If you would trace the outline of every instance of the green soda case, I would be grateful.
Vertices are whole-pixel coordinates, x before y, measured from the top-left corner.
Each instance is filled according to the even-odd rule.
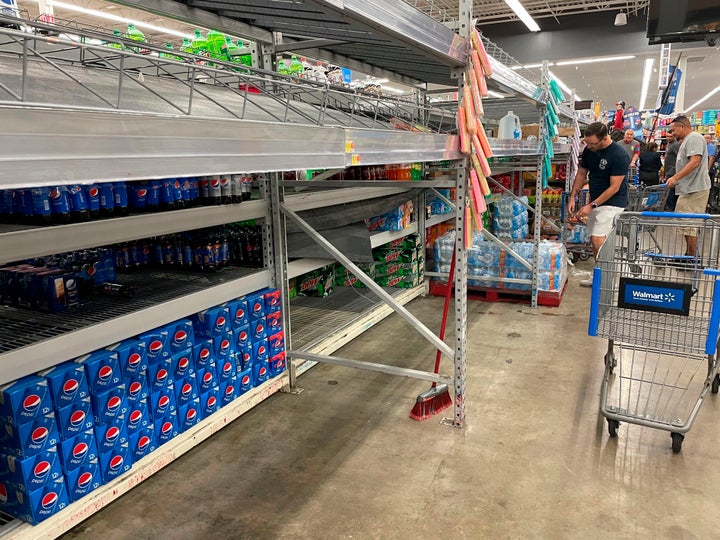
[[[388,263],[398,261],[403,253],[402,250],[396,249],[388,249],[380,248],[373,251],[373,259],[377,262],[384,263]]]
[[[335,280],[334,271],[334,265],[329,265],[318,270],[306,274],[297,278],[297,285],[298,295],[316,297],[325,297],[332,294]]]
[[[297,285],[297,281],[296,278],[291,278],[288,282],[288,296],[290,300],[298,295]]]
[[[407,276],[408,275],[416,275],[419,273],[418,266],[418,260],[413,262],[405,263],[399,262],[378,264],[376,272],[376,277],[385,277],[397,275]]]
[[[342,276],[335,275],[335,286],[340,287],[347,287],[364,288],[365,284],[361,282],[358,278],[352,275]]]
[[[421,279],[418,275],[408,275],[406,276],[398,275],[376,278],[375,282],[384,287],[405,288],[413,288],[419,286]]]
[[[392,241],[382,246],[380,249],[385,249],[389,250],[394,249],[410,249],[415,248],[421,245],[421,240],[420,235],[416,234],[411,234],[409,235]]]

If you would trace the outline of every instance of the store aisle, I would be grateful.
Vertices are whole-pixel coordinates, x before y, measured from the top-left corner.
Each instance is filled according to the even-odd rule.
[[[590,290],[579,287],[579,277],[572,277],[561,307],[532,309],[515,304],[471,302],[469,308],[467,425],[463,431],[443,426],[435,418],[419,424],[407,418],[416,395],[427,388],[427,383],[337,367],[318,366],[299,379],[304,392],[299,395],[276,395],[69,533],[66,538],[94,539],[307,538],[624,538],[717,538],[716,516],[720,510],[716,489],[720,478],[718,397],[711,397],[705,404],[679,455],[672,455],[668,433],[623,424],[618,439],[610,440],[598,410],[604,343],[586,335]],[[435,352],[398,317],[394,316],[337,353],[352,358],[378,361],[431,370]],[[442,298],[424,298],[412,302],[408,308],[433,328],[438,327]]]

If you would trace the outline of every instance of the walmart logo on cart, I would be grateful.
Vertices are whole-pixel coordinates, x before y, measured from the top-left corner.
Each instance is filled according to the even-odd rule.
[[[633,299],[645,300],[649,302],[668,303],[674,303],[676,299],[675,295],[672,293],[652,293],[644,291],[632,290],[632,295]]]

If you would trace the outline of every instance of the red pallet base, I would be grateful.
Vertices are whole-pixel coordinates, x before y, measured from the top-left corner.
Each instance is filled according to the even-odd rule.
[[[531,304],[531,295],[529,291],[506,289],[475,287],[468,286],[468,300],[475,300],[493,302],[506,302],[527,304]],[[550,307],[558,307],[560,304],[569,280],[565,284],[562,291],[557,292],[543,291],[538,291],[538,305]],[[429,288],[430,295],[444,297],[447,285],[445,283],[434,281],[430,281]]]

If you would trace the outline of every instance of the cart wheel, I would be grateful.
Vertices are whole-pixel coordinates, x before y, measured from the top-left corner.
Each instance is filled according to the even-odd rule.
[[[712,382],[711,387],[711,391],[713,394],[717,394],[719,389],[720,389],[720,375],[716,375]]]
[[[613,438],[617,437],[617,431],[619,427],[619,421],[612,419],[607,419],[608,427],[608,432],[610,437]]]
[[[673,453],[678,453],[681,451],[682,445],[684,439],[684,435],[677,433],[671,433],[672,443],[672,449]]]
[[[585,261],[589,259],[590,255],[587,253],[581,253],[579,256],[580,260]]]

